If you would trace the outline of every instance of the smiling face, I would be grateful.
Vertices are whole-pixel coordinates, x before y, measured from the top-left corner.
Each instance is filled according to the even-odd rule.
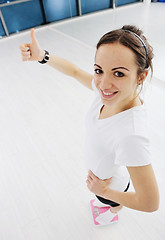
[[[139,105],[140,101],[139,97],[136,97],[137,93],[137,82],[141,79],[137,75],[137,68],[135,56],[134,52],[129,48],[124,46],[119,43],[112,43],[110,44],[104,44],[99,47],[96,53],[94,68],[95,73],[94,78],[95,84],[101,96],[102,102],[104,106],[110,107],[114,111],[120,112],[133,106]]]

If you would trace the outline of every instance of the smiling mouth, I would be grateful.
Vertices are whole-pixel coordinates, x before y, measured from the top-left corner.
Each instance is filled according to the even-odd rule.
[[[101,93],[104,98],[111,98],[117,94],[119,92],[117,91],[116,91],[112,93],[113,92],[109,93],[111,92],[107,93],[102,90],[101,89]]]

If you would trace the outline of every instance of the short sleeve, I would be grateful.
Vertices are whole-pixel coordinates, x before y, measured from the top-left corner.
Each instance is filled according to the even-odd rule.
[[[148,138],[143,136],[135,135],[131,136],[128,136],[122,139],[117,145],[115,151],[115,164],[125,166],[144,166],[150,164],[151,162],[150,142]]]

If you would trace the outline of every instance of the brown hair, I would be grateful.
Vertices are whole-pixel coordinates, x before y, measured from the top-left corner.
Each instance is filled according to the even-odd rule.
[[[133,25],[124,25],[122,28],[115,30],[109,32],[102,36],[98,43],[97,44],[96,49],[98,49],[102,44],[106,44],[113,43],[117,42],[129,48],[135,53],[136,59],[136,63],[138,67],[137,75],[139,76],[140,74],[146,70],[151,70],[151,77],[153,74],[153,67],[152,60],[154,55],[153,54],[153,49],[148,42],[146,38],[143,34],[142,30]],[[143,86],[143,81],[142,83],[142,88]]]

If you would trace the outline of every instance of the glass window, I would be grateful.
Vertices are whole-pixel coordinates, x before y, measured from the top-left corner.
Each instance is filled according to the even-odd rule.
[[[12,33],[17,32],[21,30],[27,29],[32,27],[37,26],[43,23],[43,18],[40,4],[39,0],[31,0],[31,1],[20,3],[3,7],[1,9],[7,28],[9,33]]]
[[[115,6],[120,6],[128,4],[138,2],[142,2],[139,0],[116,0],[115,2]]]
[[[45,11],[46,18],[47,22],[51,22],[63,19],[72,17],[77,16],[77,7],[76,0],[43,0],[43,3]]]
[[[0,38],[5,35],[5,34],[2,24],[0,19],[0,21]]]
[[[100,0],[102,1],[96,0],[81,0],[82,15],[83,14],[88,13],[96,11],[105,9],[110,8],[111,2],[111,0]]]

